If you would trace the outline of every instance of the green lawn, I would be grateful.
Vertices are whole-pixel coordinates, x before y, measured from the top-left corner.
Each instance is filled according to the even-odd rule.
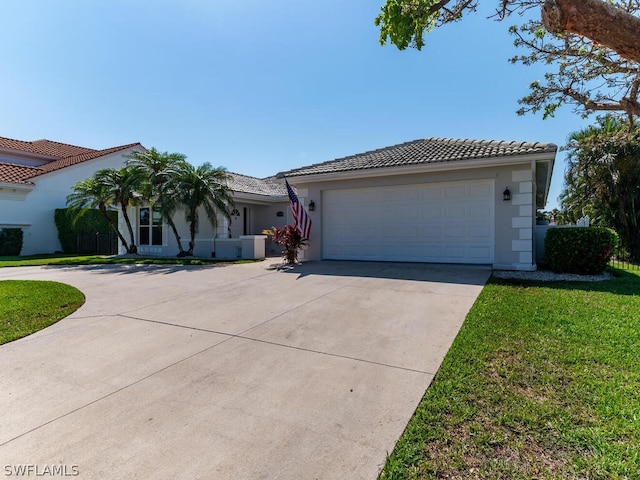
[[[430,387],[381,474],[381,479],[640,479],[640,272],[618,271],[619,277],[609,281],[592,283],[583,282],[521,283],[491,279],[480,295]]]
[[[44,328],[71,314],[84,303],[84,296],[80,291],[73,287],[58,282],[5,280],[0,282],[0,345],[21,338]]]
[[[31,266],[54,265],[86,265],[109,264],[148,264],[169,265],[173,264],[182,265],[209,265],[219,263],[251,263],[255,260],[238,259],[240,260],[229,260],[193,258],[179,258],[139,257],[120,257],[96,255],[83,256],[79,255],[51,254],[53,255],[13,256],[15,257],[6,256],[0,257],[0,267]]]

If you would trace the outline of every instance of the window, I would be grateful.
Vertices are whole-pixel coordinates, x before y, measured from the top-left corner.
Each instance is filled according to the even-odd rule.
[[[160,212],[156,210],[153,210],[149,207],[143,207],[139,209],[139,245],[162,245],[162,216]]]

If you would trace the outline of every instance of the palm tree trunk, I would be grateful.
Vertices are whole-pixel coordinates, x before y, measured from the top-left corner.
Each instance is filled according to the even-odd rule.
[[[123,217],[127,226],[129,232],[130,238],[130,244],[127,249],[129,254],[137,254],[137,247],[135,244],[135,239],[133,229],[126,209],[127,205],[121,202],[121,208],[123,212]]]
[[[192,256],[193,254],[194,247],[195,243],[196,223],[195,218],[196,212],[192,210],[191,214],[190,219],[191,217],[190,226],[190,238],[189,249],[187,253],[187,255]]]
[[[186,253],[182,247],[181,240],[180,236],[175,225],[175,224],[170,216],[166,216],[166,220],[172,230],[177,242],[179,250],[179,252],[178,256],[185,256]]]
[[[128,251],[128,246],[126,240],[112,220],[110,215],[109,215],[105,205],[99,205],[99,209],[102,214],[106,219],[111,229],[116,233],[120,240],[123,247]]]

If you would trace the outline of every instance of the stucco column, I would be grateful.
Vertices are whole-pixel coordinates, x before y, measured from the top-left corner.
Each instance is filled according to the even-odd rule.
[[[533,175],[531,170],[512,171],[512,180],[515,184],[516,191],[512,196],[512,204],[518,208],[517,212],[512,218],[512,227],[516,234],[516,238],[512,240],[512,251],[517,254],[517,263],[516,267],[523,270],[535,270],[535,264],[533,256],[533,233],[532,218],[534,214],[533,191]]]

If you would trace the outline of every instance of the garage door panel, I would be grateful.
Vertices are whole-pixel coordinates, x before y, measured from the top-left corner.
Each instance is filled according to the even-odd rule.
[[[489,225],[470,225],[469,228],[469,235],[470,237],[478,240],[483,239],[488,242],[490,239],[491,231]]]
[[[421,188],[421,195],[423,200],[436,200],[441,199],[443,195],[443,191],[441,187],[432,187],[426,188]]]
[[[467,192],[465,186],[461,185],[459,186],[450,186],[445,188],[445,198],[450,199],[463,199],[467,198]]]
[[[468,205],[463,205],[457,204],[459,205],[445,205],[445,216],[451,219],[459,219],[465,221],[468,217]]]
[[[323,257],[327,259],[408,261],[470,263],[493,263],[493,181],[483,181],[337,190],[323,191]]]
[[[469,255],[471,258],[478,259],[484,259],[488,257],[491,253],[491,251],[490,247],[473,247],[473,246],[469,248]]]
[[[444,249],[444,256],[448,258],[460,260],[464,260],[466,251],[466,248],[463,246],[445,246]]]
[[[488,184],[473,184],[469,186],[469,198],[492,198],[492,185]]]
[[[439,206],[427,206],[415,209],[421,213],[421,217],[425,220],[440,220],[443,215],[443,207]]]

